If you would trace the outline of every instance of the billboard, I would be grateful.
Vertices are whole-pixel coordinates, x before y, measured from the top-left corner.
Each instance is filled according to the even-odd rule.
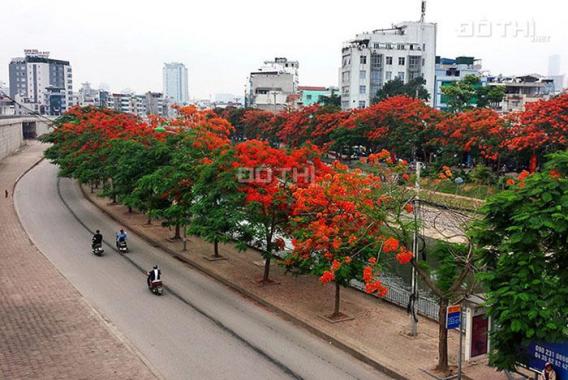
[[[529,368],[534,369],[538,371],[542,371],[546,362],[550,362],[555,370],[557,376],[557,380],[568,380],[568,342],[558,343],[552,343],[532,342],[528,348],[528,363]]]

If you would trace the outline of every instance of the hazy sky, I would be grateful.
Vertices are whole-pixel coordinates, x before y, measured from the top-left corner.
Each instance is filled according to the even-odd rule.
[[[0,10],[0,81],[8,82],[8,66],[10,58],[23,55],[24,47],[51,51],[51,57],[72,61],[75,91],[86,80],[96,87],[103,83],[118,91],[128,88],[138,92],[162,90],[162,66],[164,62],[177,61],[185,63],[189,70],[189,97],[207,98],[216,93],[242,94],[247,74],[266,60],[280,55],[300,61],[300,83],[304,85],[336,85],[342,43],[360,32],[389,26],[396,22],[419,19],[420,0],[366,0],[350,1],[312,0],[263,1],[259,0],[202,0],[198,1],[184,0],[99,0],[95,1],[73,0],[3,0]],[[547,74],[549,55],[558,53],[562,58],[562,71],[568,73],[568,1],[562,0],[428,0],[426,21],[438,23],[437,55],[450,57],[469,55],[482,58],[484,67],[494,73],[519,74],[536,72]]]

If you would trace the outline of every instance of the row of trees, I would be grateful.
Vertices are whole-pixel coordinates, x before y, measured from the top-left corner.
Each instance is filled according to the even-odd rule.
[[[234,242],[240,250],[254,242],[259,242],[265,265],[260,283],[270,283],[270,263],[284,247],[286,237],[292,238],[293,248],[281,261],[288,271],[295,273],[309,273],[317,275],[322,283],[334,282],[336,290],[332,318],[340,318],[340,286],[348,286],[352,278],[364,281],[367,292],[382,295],[388,291],[378,278],[385,258],[391,256],[400,264],[414,265],[433,291],[446,302],[457,294],[459,286],[471,269],[467,264],[450,272],[439,271],[417,265],[409,248],[414,228],[412,195],[405,184],[411,180],[407,161],[396,159],[386,149],[368,157],[369,171],[351,170],[339,162],[329,165],[322,161],[322,149],[312,144],[286,149],[273,147],[268,142],[254,139],[232,142],[233,127],[227,120],[210,111],[199,111],[193,107],[178,108],[179,117],[171,120],[152,119],[148,124],[128,115],[104,109],[74,108],[58,121],[58,127],[43,140],[53,144],[46,152],[47,157],[61,167],[61,175],[75,178],[93,188],[102,183],[104,195],[147,214],[149,223],[158,218],[166,225],[175,227],[175,237],[180,237],[182,231],[197,235],[212,243],[213,256],[219,256],[218,243]],[[447,331],[442,327],[446,308],[441,308],[440,369],[447,368]],[[452,286],[440,285],[445,281]]]
[[[354,146],[363,146],[368,151],[376,152],[386,149],[405,159],[452,166],[467,163],[482,163],[496,170],[507,164],[509,168],[536,170],[540,160],[548,153],[567,148],[568,143],[568,93],[551,99],[528,104],[525,111],[504,116],[489,108],[481,106],[474,108],[461,107],[461,111],[447,113],[431,108],[419,99],[403,95],[388,97],[367,108],[343,112],[332,106],[310,106],[297,111],[274,114],[260,110],[218,110],[219,114],[236,126],[235,139],[261,139],[269,142],[274,146],[284,145],[295,148],[309,141],[323,148],[351,156]],[[486,100],[481,104],[490,105],[493,94],[476,94]]]

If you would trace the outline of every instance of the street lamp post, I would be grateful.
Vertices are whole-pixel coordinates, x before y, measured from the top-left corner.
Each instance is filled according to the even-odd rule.
[[[414,259],[417,263],[419,250],[418,243],[419,238],[418,233],[419,205],[419,199],[421,167],[421,163],[416,160],[416,170],[415,189],[416,193],[413,202],[414,231],[413,234],[413,243],[412,248]],[[412,265],[412,273],[411,286],[412,292],[409,303],[410,323],[410,336],[417,336],[417,328],[416,305],[418,294],[418,288],[417,283],[418,283],[416,267]]]

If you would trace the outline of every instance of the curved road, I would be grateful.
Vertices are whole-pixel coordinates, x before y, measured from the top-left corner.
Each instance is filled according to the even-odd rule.
[[[57,179],[57,167],[44,161],[21,179],[16,189],[15,204],[22,223],[33,242],[102,315],[140,354],[147,364],[165,379],[388,379],[388,377],[303,330],[256,305],[206,276],[188,267],[166,254],[161,253],[132,233],[129,237],[130,253],[122,257],[113,249],[113,233],[117,228],[116,224],[83,198],[76,184],[68,179]],[[163,297],[155,297],[145,287],[144,269],[149,269],[156,262],[162,267],[167,290]],[[96,257],[90,254],[90,240],[94,229],[99,229],[111,243],[105,245],[105,257]]]

